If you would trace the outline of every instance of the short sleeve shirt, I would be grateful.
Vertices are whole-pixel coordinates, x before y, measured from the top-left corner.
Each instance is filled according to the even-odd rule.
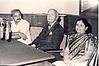
[[[31,42],[32,44],[31,39],[29,28],[29,22],[28,22],[25,20],[21,19],[21,21],[17,24],[16,25],[14,21],[11,21],[11,31],[14,32],[19,32],[24,33],[27,37],[27,39],[25,40],[21,39],[23,38],[17,40],[25,44],[30,44]]]

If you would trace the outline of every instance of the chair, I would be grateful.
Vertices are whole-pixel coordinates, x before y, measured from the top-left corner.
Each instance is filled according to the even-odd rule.
[[[30,32],[32,42],[38,35],[39,35],[43,28],[41,27],[30,27]]]
[[[58,60],[62,59],[62,57],[60,53],[62,52],[65,47],[66,43],[67,35],[64,35],[63,39],[60,45],[59,49],[55,49],[51,50],[50,49],[46,51],[44,51],[55,56],[56,60]]]
[[[65,48],[67,35],[64,35],[63,39],[60,45],[59,49],[51,50],[47,50],[47,52],[60,52]]]
[[[97,55],[97,47],[92,54],[87,64],[87,66],[98,66],[98,62]]]

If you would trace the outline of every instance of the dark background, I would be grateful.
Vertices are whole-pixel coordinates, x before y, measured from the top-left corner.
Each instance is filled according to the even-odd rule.
[[[79,15],[81,16],[77,16],[71,15],[65,16],[64,22],[65,20],[64,25],[65,29],[64,29],[66,34],[69,33],[69,34],[74,33],[75,27],[75,23],[77,19],[82,17],[87,19],[90,24],[91,24],[92,28],[92,33],[96,36],[98,36],[98,10],[97,6],[90,8],[87,10],[86,10]]]

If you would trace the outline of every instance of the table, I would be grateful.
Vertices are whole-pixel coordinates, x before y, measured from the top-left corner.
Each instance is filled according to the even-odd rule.
[[[15,40],[13,40],[10,42],[9,42],[5,40],[0,40],[0,65],[22,65],[32,63],[40,62],[41,61],[45,61],[51,59],[55,58],[54,57],[54,56],[40,50],[32,47],[24,44]]]

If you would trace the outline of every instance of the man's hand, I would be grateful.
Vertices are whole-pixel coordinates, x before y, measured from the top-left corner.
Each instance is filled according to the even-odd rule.
[[[21,39],[26,40],[27,38],[27,37],[24,33],[18,32],[13,32],[12,34],[12,38],[23,38]]]
[[[35,48],[36,48],[36,45],[34,44],[30,45]]]
[[[14,32],[13,31],[12,36],[13,39],[17,39],[22,38],[20,37],[18,32]]]
[[[19,33],[19,36],[24,40],[28,39],[27,38],[27,36],[23,33]]]

